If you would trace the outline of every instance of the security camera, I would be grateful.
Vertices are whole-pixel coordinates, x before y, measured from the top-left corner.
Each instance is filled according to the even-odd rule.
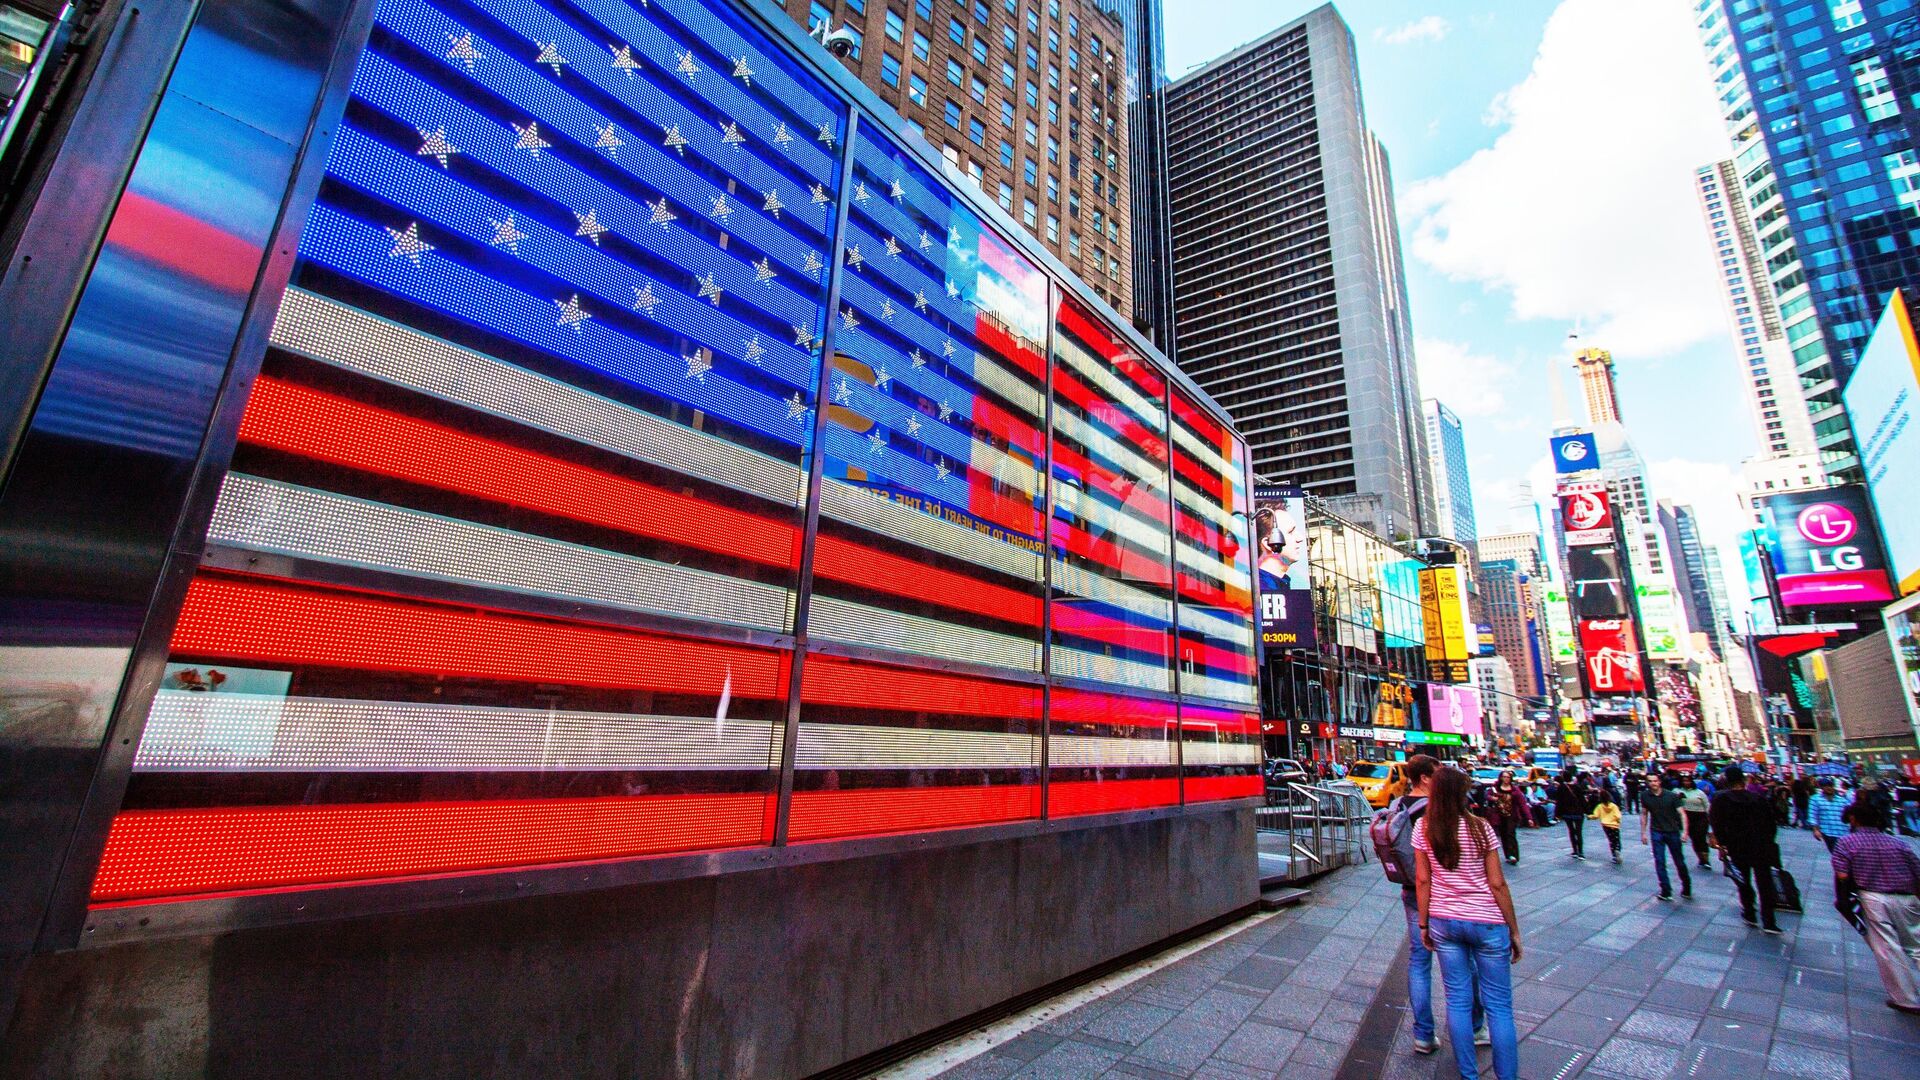
[[[842,26],[841,28],[829,31],[823,31],[822,42],[832,55],[843,59],[850,58],[856,45],[856,38],[849,28]]]

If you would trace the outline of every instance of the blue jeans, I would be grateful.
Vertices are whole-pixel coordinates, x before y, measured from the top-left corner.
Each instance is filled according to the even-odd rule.
[[[1431,974],[1431,952],[1425,948],[1419,932],[1417,902],[1410,890],[1402,894],[1407,921],[1409,948],[1408,971],[1408,994],[1415,1038],[1424,1042],[1432,1042],[1437,1034],[1432,1005]],[[1475,1031],[1486,1023],[1477,985],[1473,988],[1471,1022]]]
[[[1432,917],[1429,923],[1448,999],[1448,1028],[1461,1080],[1478,1080],[1480,1075],[1473,1043],[1474,1019],[1470,996],[1477,991],[1491,1039],[1494,1070],[1497,1080],[1518,1080],[1517,1033],[1514,1020],[1510,971],[1511,937],[1505,923],[1487,923]]]
[[[1666,861],[1670,851],[1684,891],[1691,894],[1691,883],[1686,854],[1682,842],[1682,834],[1677,831],[1650,830],[1650,840],[1653,850],[1656,873],[1660,894],[1664,896],[1672,896],[1672,891]]]

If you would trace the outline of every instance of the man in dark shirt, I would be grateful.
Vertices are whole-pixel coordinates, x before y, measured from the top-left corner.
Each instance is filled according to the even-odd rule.
[[[1657,899],[1671,902],[1673,895],[1666,863],[1670,852],[1680,879],[1684,898],[1692,898],[1691,879],[1682,843],[1686,830],[1686,814],[1681,793],[1669,788],[1660,774],[1651,774],[1648,779],[1648,789],[1641,799],[1643,811],[1641,832],[1643,845],[1652,842],[1659,890]]]
[[[1883,811],[1869,802],[1855,805],[1852,831],[1837,843],[1831,859],[1837,888],[1856,891],[1862,925],[1888,995],[1887,1005],[1905,1013],[1920,1014],[1920,898],[1920,859],[1909,844],[1883,831],[1888,823]]]
[[[1548,793],[1555,806],[1556,817],[1567,826],[1571,857],[1584,862],[1584,827],[1587,816],[1593,805],[1586,779],[1577,769],[1570,768],[1562,772],[1559,779]]]
[[[1742,918],[1750,925],[1758,925],[1765,934],[1778,935],[1783,932],[1775,922],[1776,899],[1772,869],[1777,865],[1778,853],[1775,838],[1776,820],[1773,805],[1764,794],[1747,789],[1743,772],[1737,765],[1727,768],[1719,793],[1712,799],[1709,815],[1715,843],[1731,866],[1742,906]],[[1755,892],[1759,899],[1758,919],[1755,912]]]

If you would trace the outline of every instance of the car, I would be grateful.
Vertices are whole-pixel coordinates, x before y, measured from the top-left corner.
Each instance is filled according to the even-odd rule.
[[[1267,758],[1265,764],[1265,783],[1268,788],[1284,787],[1291,784],[1305,785],[1310,783],[1310,776],[1304,767],[1298,762],[1292,759],[1280,758]]]
[[[1394,762],[1355,762],[1348,770],[1346,778],[1359,789],[1370,805],[1377,809],[1385,807],[1394,798],[1407,793],[1409,786],[1404,763]]]
[[[1472,782],[1477,786],[1491,786],[1497,783],[1500,775],[1509,770],[1499,766],[1481,766],[1474,768],[1471,773]]]

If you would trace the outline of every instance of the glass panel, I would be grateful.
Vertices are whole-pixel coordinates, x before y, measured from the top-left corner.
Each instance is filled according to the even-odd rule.
[[[1172,446],[1179,657],[1185,798],[1190,802],[1263,794],[1258,714],[1245,711],[1258,701],[1249,514],[1252,506],[1246,486],[1245,445],[1216,419],[1176,391],[1172,396]],[[1225,702],[1229,708],[1201,707],[1195,701]]]
[[[1041,517],[1047,280],[891,142],[863,132],[857,143],[824,433],[822,509],[808,635],[919,658],[998,669],[1037,680],[1041,669]],[[888,767],[859,769],[802,760],[795,776],[794,835],[886,831],[1031,815],[1037,808],[1011,792],[1037,792],[1037,714],[950,714],[921,698],[902,711],[849,712],[807,696],[800,740],[846,739],[847,724],[889,750],[879,756]],[[955,699],[1014,692],[1001,684],[945,675]],[[964,788],[1006,788],[976,808],[928,793]],[[859,806],[898,806],[899,819],[830,809],[835,800]],[[922,798],[958,817],[928,818],[912,808]],[[870,677],[899,681],[911,672],[877,666]],[[808,661],[806,684],[815,682],[816,657]]]
[[[578,0],[562,9],[516,0],[382,0],[326,168],[208,541],[242,553],[249,573],[206,572],[193,586],[94,892],[100,901],[768,843],[790,659],[783,649],[689,639],[705,623],[783,634],[791,625],[844,111],[831,94],[728,10],[695,0]]]
[[[1177,767],[1169,732],[1176,720],[1171,702],[1148,699],[1144,692],[1172,693],[1173,652],[1171,545],[1165,382],[1153,367],[1078,305],[1067,300],[1058,307],[1053,359],[1052,649],[1051,674],[1055,680],[1100,684],[1102,689],[1056,689],[1054,744],[1050,761],[1050,814],[1058,815],[1178,802]]]

